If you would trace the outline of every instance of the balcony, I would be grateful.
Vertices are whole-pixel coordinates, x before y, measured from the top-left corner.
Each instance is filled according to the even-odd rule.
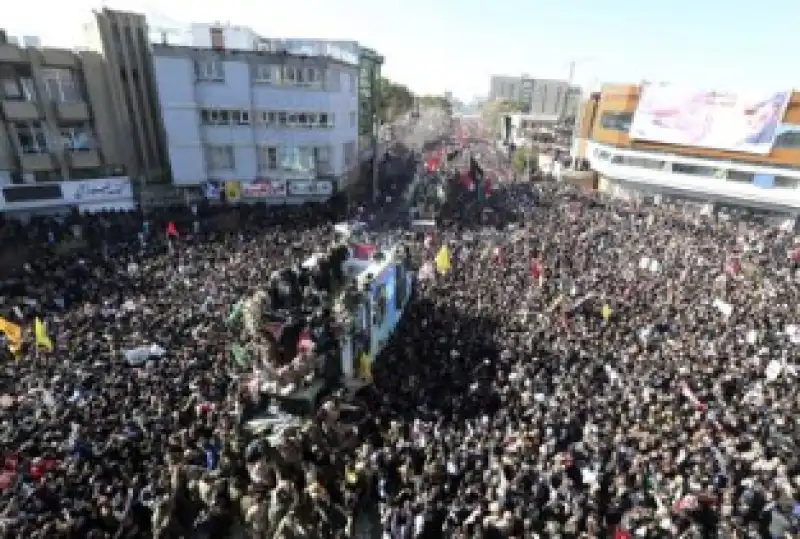
[[[85,122],[90,120],[89,106],[83,102],[59,102],[55,104],[56,115],[60,121],[71,122]]]
[[[45,48],[38,51],[41,56],[41,62],[43,66],[53,67],[78,68],[78,58],[72,51],[61,49]]]
[[[65,155],[71,168],[79,169],[100,167],[102,163],[99,154],[96,150],[83,150],[81,151],[67,151]]]
[[[35,102],[26,100],[14,100],[6,99],[2,101],[2,111],[7,121],[34,121],[40,119],[40,112]]]
[[[18,46],[10,43],[0,43],[0,64],[7,63],[27,63],[29,60],[24,50]]]
[[[46,171],[55,169],[54,159],[50,153],[23,153],[20,158],[22,171],[31,172]]]

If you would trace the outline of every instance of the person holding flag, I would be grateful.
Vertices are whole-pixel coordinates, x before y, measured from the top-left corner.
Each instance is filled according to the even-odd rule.
[[[39,317],[35,317],[34,328],[35,343],[38,348],[42,348],[50,352],[52,352],[54,348],[53,342],[47,333],[45,324]]]
[[[438,272],[443,275],[450,271],[452,269],[451,258],[449,250],[447,246],[443,245],[440,249],[438,253],[435,258],[435,265]]]
[[[18,325],[4,318],[0,317],[0,333],[5,335],[8,345],[9,350],[16,355],[21,350],[22,338],[22,328]]]

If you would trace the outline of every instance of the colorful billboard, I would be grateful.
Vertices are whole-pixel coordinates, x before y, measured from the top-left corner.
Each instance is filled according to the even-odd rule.
[[[629,133],[630,138],[662,143],[707,148],[744,153],[769,154],[771,150],[791,95],[792,91],[767,92],[756,95],[745,95],[736,93],[692,90],[666,84],[651,84],[644,87]]]

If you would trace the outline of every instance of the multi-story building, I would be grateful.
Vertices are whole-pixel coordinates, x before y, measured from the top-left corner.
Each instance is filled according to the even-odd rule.
[[[208,38],[203,42],[202,25],[192,27],[193,47],[155,44],[152,49],[156,85],[173,182],[180,186],[200,185],[209,182],[239,182],[241,196],[263,199],[313,195],[327,196],[358,160],[358,65],[325,55],[295,54],[280,46],[278,41],[261,39],[247,28],[206,25]]]
[[[667,193],[711,202],[715,201],[783,210],[796,215],[800,210],[800,93],[782,89],[757,95],[696,90],[660,84],[643,85],[608,85],[590,96],[582,107],[572,153],[588,159],[598,176],[598,189],[625,197]]]
[[[83,26],[84,48],[95,52],[101,58],[95,67],[97,78],[103,77],[108,88],[111,108],[123,146],[119,152],[126,152],[127,165],[140,186],[169,183],[170,179],[164,132],[160,120],[150,47],[150,32],[145,15],[104,8],[94,12],[92,20]]]
[[[55,211],[75,206],[90,210],[106,204],[110,207],[127,207],[133,204],[130,183],[126,175],[126,162],[105,80],[97,74],[98,56],[92,53],[77,53],[67,50],[40,47],[37,38],[26,38],[22,45],[0,30],[0,194],[0,211],[22,213],[44,208]]]
[[[531,114],[556,116],[560,118],[575,118],[581,98],[581,91],[579,87],[570,85],[569,81],[532,78],[525,75],[518,77],[494,75],[490,78],[489,101],[504,100],[515,101],[524,104],[526,108],[525,112]]]

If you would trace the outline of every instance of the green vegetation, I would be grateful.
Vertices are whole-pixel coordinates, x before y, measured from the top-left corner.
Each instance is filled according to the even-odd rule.
[[[512,168],[519,174],[523,174],[527,170],[530,174],[536,171],[538,167],[538,154],[535,150],[525,147],[520,147],[515,150],[512,160]]]
[[[393,82],[385,78],[381,78],[379,95],[378,114],[379,120],[383,123],[387,123],[391,122],[398,116],[412,109],[414,102],[414,96],[408,88],[404,85]]]

